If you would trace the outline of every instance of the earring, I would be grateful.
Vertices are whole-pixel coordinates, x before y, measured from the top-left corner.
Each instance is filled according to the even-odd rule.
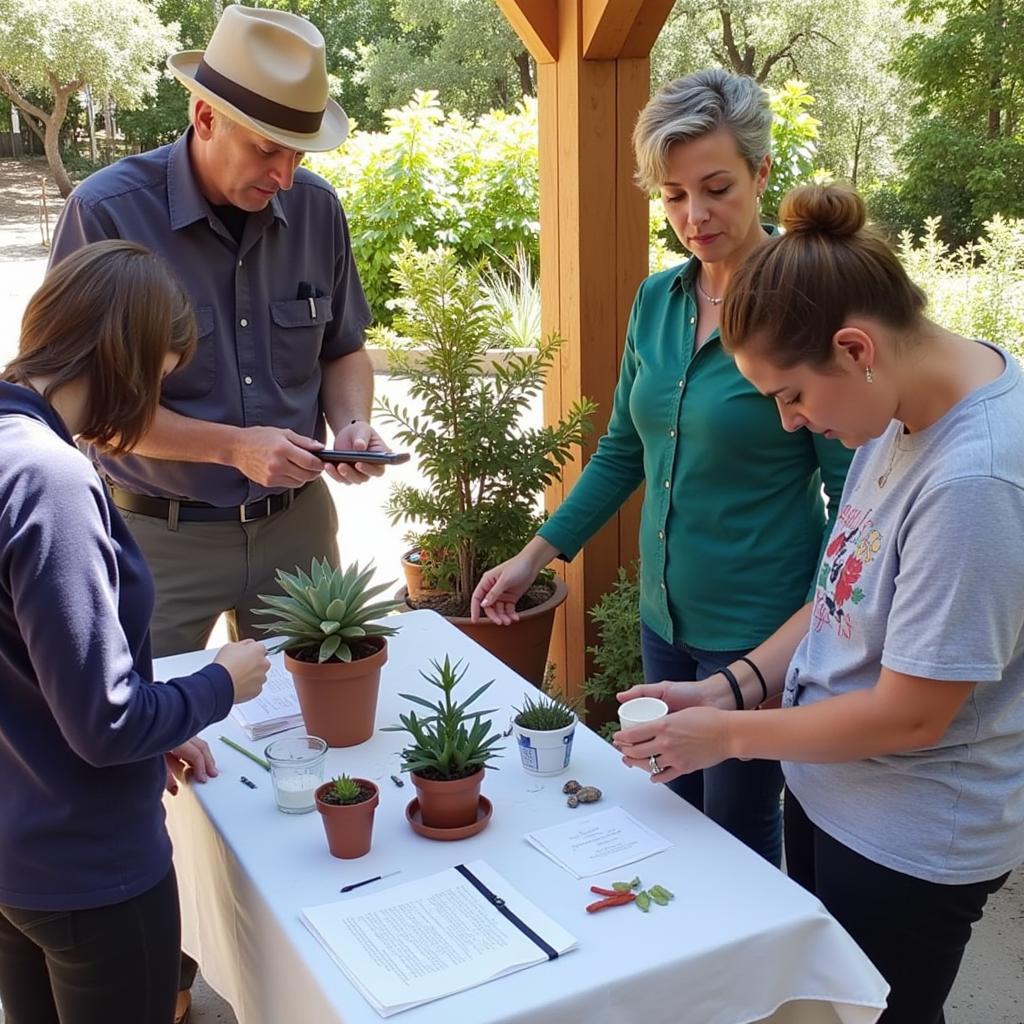
[[[865,378],[867,383],[871,385],[874,381],[874,378],[871,367],[869,365],[865,370]]]

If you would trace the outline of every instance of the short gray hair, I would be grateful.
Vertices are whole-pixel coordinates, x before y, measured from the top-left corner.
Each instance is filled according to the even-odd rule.
[[[750,77],[731,74],[720,69],[706,69],[672,81],[661,87],[640,113],[633,135],[633,144],[637,163],[636,182],[644,191],[655,192],[664,180],[667,153],[673,144],[692,140],[721,128],[729,130],[735,137],[739,153],[755,174],[764,156],[770,152],[772,116],[767,92]]]

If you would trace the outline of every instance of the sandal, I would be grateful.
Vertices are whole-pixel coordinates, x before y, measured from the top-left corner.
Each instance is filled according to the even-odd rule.
[[[185,990],[178,993],[174,1019],[174,1024],[190,1024],[191,1018],[191,994],[189,990]]]

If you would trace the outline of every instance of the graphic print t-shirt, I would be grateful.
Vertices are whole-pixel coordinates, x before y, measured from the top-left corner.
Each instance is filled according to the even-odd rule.
[[[858,450],[849,472],[836,525],[819,569],[810,630],[798,649],[788,671],[783,703],[801,706],[875,685],[882,667],[932,680],[971,681],[978,685],[935,747],[840,764],[784,764],[787,784],[813,822],[838,841],[875,862],[916,877],[945,884],[964,884],[995,878],[1024,861],[1024,375],[1014,357],[997,348],[1007,364],[1000,378],[969,394],[928,429],[910,434],[895,420],[884,435]]]

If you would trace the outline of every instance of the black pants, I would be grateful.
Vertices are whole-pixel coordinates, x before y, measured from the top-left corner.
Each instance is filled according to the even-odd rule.
[[[979,884],[951,885],[928,882],[882,866],[850,850],[813,824],[788,789],[785,796],[785,848],[789,876],[815,894],[875,965],[891,987],[887,1008],[877,1024],[944,1024],[943,1006],[954,982],[974,923],[980,920],[987,898],[1004,884],[1009,874]]]
[[[32,911],[0,906],[0,995],[8,1024],[170,1024],[174,1014],[179,968],[180,916],[176,879],[172,869],[158,885],[131,900],[100,908],[71,911]]]

